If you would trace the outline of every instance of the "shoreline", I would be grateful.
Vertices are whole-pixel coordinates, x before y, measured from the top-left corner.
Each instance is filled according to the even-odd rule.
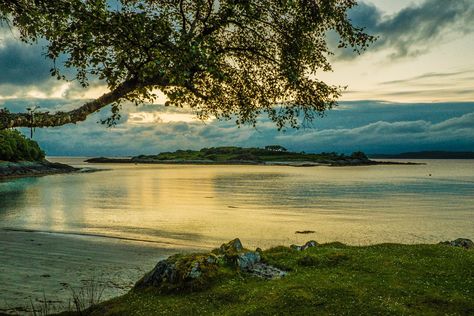
[[[0,162],[0,179],[5,179],[26,177],[37,176],[41,176],[53,174],[59,174],[77,172],[81,170],[65,164],[44,160],[42,161],[31,161],[9,162],[8,161]]]
[[[87,282],[92,280],[104,286],[103,299],[109,299],[125,294],[141,276],[155,265],[157,261],[177,252],[188,252],[196,250],[186,248],[180,249],[163,244],[153,244],[130,240],[120,240],[98,236],[81,236],[30,231],[0,229],[0,284],[2,284],[2,293],[0,299],[0,315],[7,314],[26,314],[31,308],[31,303],[36,306],[40,306],[44,298],[54,307],[54,312],[59,312],[67,308],[68,302],[71,298],[71,291],[87,286]]]
[[[105,169],[82,168],[78,168],[65,164],[57,162],[51,162],[47,160],[35,162],[26,161],[14,162],[0,161],[0,181],[5,180],[29,177],[40,177],[50,175],[60,174],[83,173],[95,172],[104,170]]]

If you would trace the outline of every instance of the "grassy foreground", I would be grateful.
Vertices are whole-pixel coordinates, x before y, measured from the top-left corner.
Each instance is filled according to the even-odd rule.
[[[299,315],[329,314],[342,315],[439,315],[443,314],[462,315],[474,315],[474,251],[441,245],[411,245],[385,244],[363,247],[347,246],[337,243],[322,245],[299,252],[283,246],[263,251],[264,260],[268,263],[291,272],[285,277],[278,280],[264,280],[231,270],[222,269],[207,288],[193,292],[169,293],[158,293],[156,289],[133,290],[127,294],[96,306],[86,311],[86,315],[252,315],[294,314]]]

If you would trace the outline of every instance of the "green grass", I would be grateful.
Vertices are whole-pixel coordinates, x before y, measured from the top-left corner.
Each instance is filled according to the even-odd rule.
[[[264,258],[266,262],[290,272],[284,279],[268,281],[226,269],[216,276],[204,290],[163,294],[154,289],[134,290],[125,295],[96,306],[88,311],[86,315],[270,315],[281,314],[306,315],[474,315],[474,251],[440,245],[410,245],[386,244],[363,247],[345,246],[338,243],[324,245],[298,252],[285,247],[279,247],[264,251]]]

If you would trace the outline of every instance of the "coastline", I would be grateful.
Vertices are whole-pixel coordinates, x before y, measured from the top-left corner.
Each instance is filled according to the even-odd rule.
[[[4,180],[28,177],[40,177],[48,175],[78,173],[85,173],[101,171],[105,169],[87,168],[81,168],[73,167],[67,164],[57,162],[53,162],[46,160],[35,162],[26,161],[14,162],[0,161],[0,181]]]
[[[41,161],[33,162],[30,161],[12,162],[4,161],[0,163],[0,179],[15,178],[23,177],[40,176],[54,174],[70,173],[79,171],[80,169],[64,164],[55,162],[50,162],[46,160]]]

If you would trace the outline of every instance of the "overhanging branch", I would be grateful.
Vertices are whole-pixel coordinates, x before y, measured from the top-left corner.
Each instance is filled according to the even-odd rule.
[[[131,79],[126,81],[111,91],[92,101],[86,103],[76,109],[66,112],[46,113],[35,113],[34,120],[33,122],[29,113],[10,113],[7,111],[0,111],[0,130],[3,129],[17,127],[49,127],[60,126],[71,123],[76,123],[85,120],[89,115],[114,102],[122,98],[139,87],[139,83],[136,79]]]

